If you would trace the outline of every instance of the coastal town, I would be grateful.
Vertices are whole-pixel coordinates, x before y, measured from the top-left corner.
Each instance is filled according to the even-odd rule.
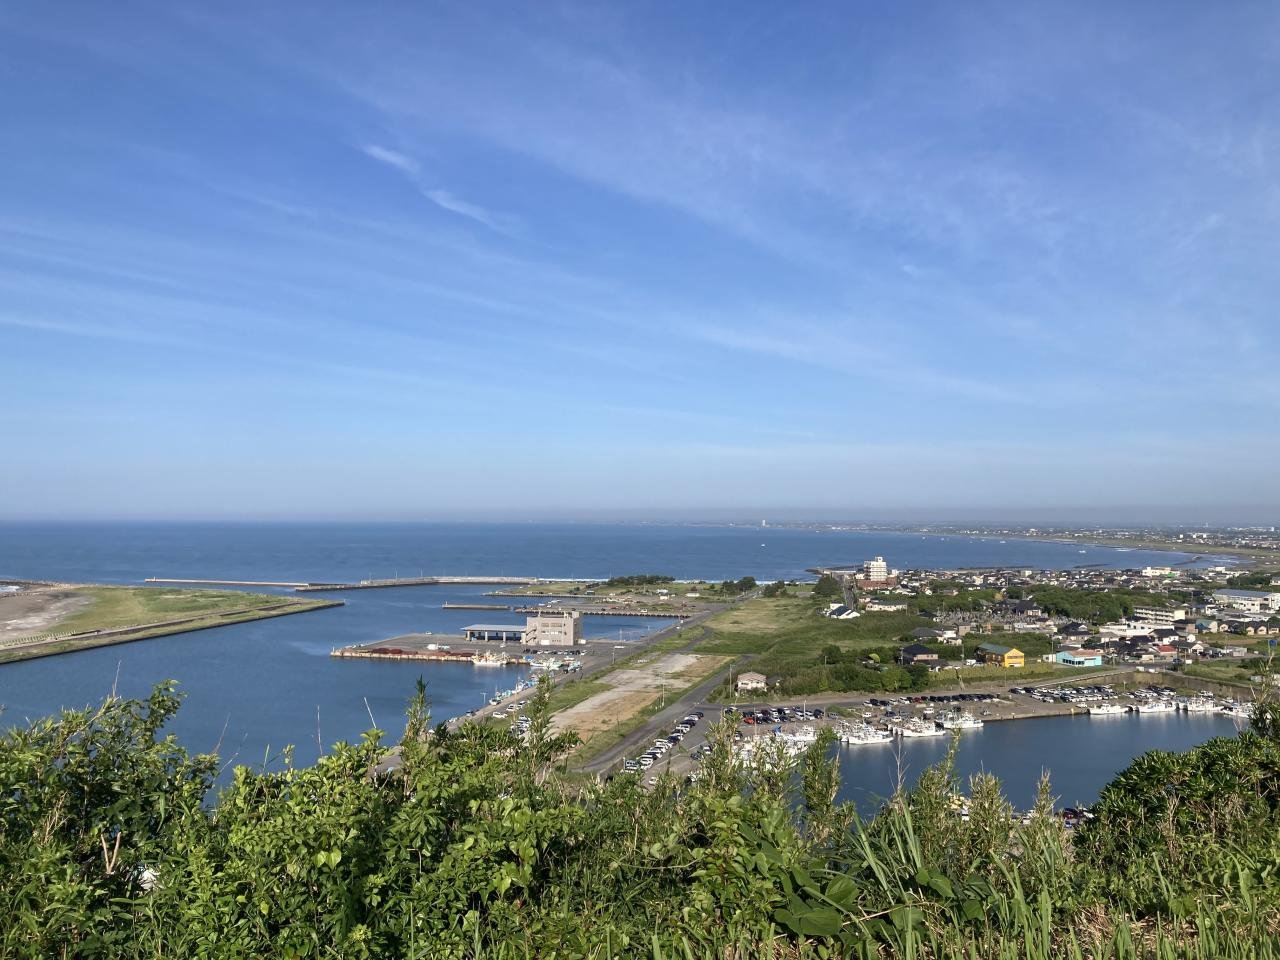
[[[897,569],[880,555],[851,567],[813,567],[811,580],[757,583],[751,577],[712,586],[651,574],[548,588],[533,584],[520,590],[542,596],[523,622],[470,625],[459,639],[421,633],[335,650],[334,655],[529,667],[530,674],[449,722],[456,727],[469,719],[504,724],[519,734],[528,729],[527,707],[539,675],[554,684],[552,724],[582,741],[572,757],[583,772],[642,771],[655,765],[692,774],[706,744],[706,718],[742,711],[738,741],[753,744],[767,727],[795,753],[825,725],[845,744],[882,743],[981,728],[986,722],[1056,715],[1216,711],[1247,719],[1257,687],[1270,679],[1270,654],[1280,636],[1280,574],[1257,570],[1241,573],[1231,566],[1043,569],[1023,568]],[[603,601],[611,609],[680,609],[667,627],[628,645],[593,639],[583,625]]]
[[[826,617],[848,620],[865,614],[916,611],[933,622],[910,632],[915,645],[903,649],[904,659],[939,667],[946,658],[933,651],[933,645],[962,648],[969,637],[973,659],[960,658],[969,666],[992,662],[1004,667],[1026,666],[1026,651],[1017,648],[1017,635],[1027,636],[1026,647],[1048,639],[1056,649],[1040,654],[1042,659],[1067,666],[1101,666],[1104,662],[1185,664],[1196,660],[1247,656],[1259,640],[1280,636],[1280,574],[1234,574],[1225,565],[1191,570],[1153,565],[1139,570],[1076,569],[1061,571],[1018,569],[892,572],[879,556],[856,570],[826,569],[817,572],[838,579],[848,599],[828,606]],[[980,638],[995,634],[1013,637],[1008,644],[984,642]],[[1250,589],[1233,585],[1238,582],[1254,584]]]

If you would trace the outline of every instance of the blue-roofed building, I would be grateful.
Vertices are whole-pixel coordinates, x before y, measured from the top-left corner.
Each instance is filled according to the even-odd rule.
[[[1053,655],[1053,661],[1061,665],[1076,667],[1097,667],[1103,665],[1103,656],[1100,651],[1082,649],[1071,651],[1061,651]]]

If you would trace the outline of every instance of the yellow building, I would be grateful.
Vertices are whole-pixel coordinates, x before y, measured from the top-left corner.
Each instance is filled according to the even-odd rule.
[[[1015,648],[1007,647],[995,644],[983,643],[977,649],[977,656],[983,664],[992,664],[1008,668],[1025,666],[1025,657],[1022,651]]]

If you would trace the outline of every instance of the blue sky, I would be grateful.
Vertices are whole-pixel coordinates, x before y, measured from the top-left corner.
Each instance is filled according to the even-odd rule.
[[[189,4],[0,4],[0,515],[43,517],[373,517],[673,515],[776,512],[830,516],[1070,513],[1273,518],[1280,509],[1280,9],[1271,3],[1207,3]]]

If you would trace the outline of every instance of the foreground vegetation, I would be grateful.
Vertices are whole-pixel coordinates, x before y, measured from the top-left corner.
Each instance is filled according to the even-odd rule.
[[[421,693],[411,708],[395,771],[370,775],[383,753],[375,731],[358,744],[340,745],[313,768],[257,771],[241,767],[216,799],[210,794],[217,758],[187,755],[161,728],[179,707],[171,687],[161,687],[145,702],[115,700],[9,733],[0,743],[0,881],[9,909],[0,916],[0,954],[6,957],[651,958],[1068,958],[1279,957],[1280,749],[1270,729],[1213,741],[1186,755],[1147,754],[1106,787],[1092,822],[1073,839],[1052,813],[1048,784],[1026,822],[1015,815],[989,776],[970,781],[968,819],[955,812],[956,783],[948,765],[927,772],[916,789],[900,793],[869,823],[835,800],[838,776],[821,743],[804,756],[798,776],[774,766],[748,771],[730,761],[727,736],[718,735],[700,781],[686,788],[669,781],[646,793],[631,776],[584,787],[560,776],[555,765],[570,741],[549,734],[544,693],[535,700],[530,741],[471,724],[454,734],[432,728]]]

